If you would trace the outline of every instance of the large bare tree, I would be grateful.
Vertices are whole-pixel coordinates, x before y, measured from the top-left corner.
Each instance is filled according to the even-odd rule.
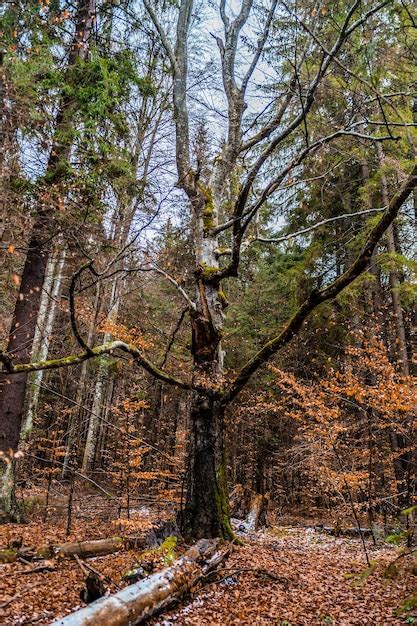
[[[349,137],[354,141],[380,141],[392,139],[391,131],[384,135],[367,132],[366,118],[358,127],[357,112],[331,133],[312,132],[309,122],[315,111],[314,104],[331,68],[353,73],[340,58],[343,51],[365,22],[392,3],[388,0],[376,4],[354,0],[349,8],[340,8],[328,23],[328,28],[318,33],[314,27],[315,15],[300,16],[284,3],[275,0],[262,12],[263,22],[257,41],[250,47],[252,57],[243,64],[239,54],[244,29],[253,34],[252,16],[255,8],[252,0],[243,0],[238,13],[233,15],[224,0],[220,0],[219,17],[223,30],[222,36],[215,35],[219,54],[224,98],[226,102],[226,135],[214,157],[207,164],[207,155],[193,154],[188,104],[189,92],[189,49],[194,6],[192,0],[180,0],[174,34],[167,32],[154,4],[144,0],[146,10],[170,64],[173,80],[173,118],[175,122],[177,183],[187,199],[192,223],[194,263],[194,293],[189,293],[169,274],[157,268],[178,290],[188,306],[192,338],[193,373],[190,380],[181,380],[153,364],[138,347],[116,340],[94,347],[88,346],[80,336],[73,313],[73,330],[83,350],[78,354],[39,363],[15,363],[9,353],[0,356],[9,377],[37,369],[49,369],[73,365],[101,355],[122,351],[131,355],[136,363],[162,382],[191,391],[190,442],[186,503],[182,521],[185,534],[191,538],[220,536],[229,539],[233,535],[229,520],[225,450],[223,438],[225,411],[255,373],[299,332],[305,320],[320,304],[335,297],[367,269],[375,247],[417,184],[417,166],[405,178],[399,190],[387,203],[379,220],[366,236],[364,245],[354,261],[340,276],[320,289],[312,291],[284,327],[273,337],[230,379],[225,375],[222,339],[227,302],[223,287],[225,281],[238,278],[242,253],[260,210],[274,199],[287,178],[295,173],[301,164],[328,144]],[[300,47],[279,93],[271,98],[265,112],[254,119],[246,115],[254,75],[267,50],[277,39],[277,15],[282,23],[284,17],[296,26],[297,36],[294,44]],[[315,62],[306,69],[308,56],[314,55]],[[390,129],[384,111],[383,122]],[[285,57],[274,62],[284,64]]]

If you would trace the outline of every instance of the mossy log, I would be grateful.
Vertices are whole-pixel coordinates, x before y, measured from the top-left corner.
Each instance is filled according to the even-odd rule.
[[[118,626],[137,625],[171,604],[194,586],[196,582],[222,562],[232,549],[231,544],[227,547],[219,547],[219,540],[209,540],[203,539],[199,541],[171,566],[136,583],[109,597],[100,599],[90,605],[63,618],[54,622],[51,626]]]
[[[11,563],[15,562],[17,560],[18,556],[18,551],[14,549],[11,549],[8,548],[4,549],[0,549],[0,564]]]
[[[11,563],[21,558],[28,560],[35,560],[54,557],[52,556],[72,557],[76,555],[82,558],[100,556],[113,553],[126,548],[133,548],[142,547],[147,544],[143,539],[139,540],[135,538],[110,537],[102,539],[68,543],[47,545],[39,548],[29,547],[22,547],[18,549],[9,548],[0,550],[0,563]]]
[[[39,547],[35,547],[23,546],[18,548],[10,547],[0,549],[0,564],[5,563],[12,563],[21,558],[28,560],[35,560],[51,558],[55,556],[68,557],[72,557],[76,555],[81,558],[95,557],[113,553],[123,549],[143,549],[148,546],[154,547],[158,548],[167,538],[167,532],[177,528],[175,524],[169,523],[163,523],[159,529],[153,529],[144,536],[138,537],[112,537],[94,540],[89,540],[77,542],[71,542],[60,544],[52,544]]]

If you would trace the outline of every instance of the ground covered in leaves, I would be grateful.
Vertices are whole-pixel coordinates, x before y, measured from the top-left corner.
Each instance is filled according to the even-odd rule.
[[[0,624],[5,626],[35,624],[48,624],[56,618],[61,617],[85,605],[80,597],[87,574],[75,559],[59,557],[50,559],[29,561],[20,559],[14,563],[0,563]],[[131,512],[130,519],[118,519],[117,510],[104,498],[91,493],[79,498],[74,504],[72,531],[67,535],[67,520],[60,507],[67,498],[54,495],[47,520],[42,522],[42,515],[34,515],[33,520],[25,524],[0,524],[0,549],[20,546],[36,548],[56,544],[121,536],[144,538],[156,523],[168,515],[159,507],[153,509],[141,503]],[[111,594],[127,585],[121,577],[138,562],[138,550],[122,550],[117,553],[85,559],[85,564],[94,567],[103,577],[104,584]]]
[[[286,626],[332,624],[343,626],[354,625],[385,626],[417,622],[417,596],[413,607],[413,594],[417,595],[417,567],[410,557],[400,558],[387,574],[387,567],[400,555],[400,549],[383,543],[375,547],[368,539],[367,546],[372,567],[367,567],[360,539],[333,537],[306,527],[277,527],[245,537],[245,545],[237,547],[219,571],[212,574],[174,609],[152,620],[153,626],[239,624]],[[80,598],[86,574],[75,560],[61,558],[47,561],[7,563],[0,565],[0,623],[5,625],[46,624],[84,605]],[[39,520],[25,525],[0,525],[0,546],[7,547],[17,541],[26,546],[107,537],[120,532],[117,521],[100,513],[98,504],[90,500],[90,511],[78,516],[69,537],[65,537],[65,527],[52,517],[44,523]],[[124,550],[114,554],[85,560],[102,574],[109,592],[113,593],[127,584],[122,581],[123,574],[138,562],[138,550]],[[130,534],[148,531],[155,517],[162,514],[142,507],[132,515],[128,530]]]
[[[415,610],[406,610],[405,601],[417,593],[417,576],[412,573],[413,567],[410,557],[400,559],[387,575],[387,566],[399,555],[399,550],[388,546],[373,547],[371,542],[367,546],[372,567],[367,566],[360,540],[350,538],[332,537],[310,529],[300,528],[276,528],[252,536],[246,540],[244,546],[236,549],[221,570],[209,578],[206,584],[183,606],[154,620],[153,624],[158,626],[185,625],[264,625],[287,626],[333,624],[340,626],[383,626],[417,622],[417,596]]]

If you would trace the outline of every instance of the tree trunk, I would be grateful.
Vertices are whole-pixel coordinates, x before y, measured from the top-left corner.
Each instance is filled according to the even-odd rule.
[[[74,452],[75,443],[77,440],[85,408],[84,403],[86,399],[86,384],[88,361],[82,363],[79,375],[75,403],[75,411],[71,416],[68,425],[64,461],[63,459],[62,478],[68,478],[71,474],[69,466],[71,462],[71,458]],[[96,291],[94,303],[94,314],[90,322],[87,339],[87,345],[91,345],[93,341],[96,325],[100,307],[100,298],[101,292],[99,281],[96,286]]]
[[[185,509],[182,513],[181,530],[185,537],[197,539],[202,537],[232,539],[234,535],[230,525],[229,502],[227,485],[225,456],[223,440],[224,418],[224,411],[217,399],[209,394],[195,392],[192,399],[190,419],[191,436],[189,458],[187,488]]]
[[[86,473],[93,468],[101,418],[104,392],[108,383],[109,373],[109,361],[107,357],[103,357],[100,359],[95,388],[92,409],[89,416],[88,430],[85,445],[82,466],[82,472]],[[107,318],[109,322],[116,322],[120,303],[119,285],[117,275],[113,281],[110,302],[110,310]],[[111,333],[106,332],[104,336],[103,343],[110,341],[112,337]]]
[[[28,243],[28,250],[21,278],[19,292],[12,319],[7,351],[8,355],[18,364],[30,360],[38,315],[47,266],[57,228],[54,209],[50,206],[45,208],[39,198],[37,212]],[[2,373],[0,377],[0,420],[4,426],[0,443],[0,449],[6,452],[10,449],[16,450],[18,445],[24,409],[28,373],[20,373],[12,376]],[[71,145],[62,143],[62,137],[72,124],[73,104],[69,96],[61,97],[60,104],[56,119],[55,135],[48,161],[45,176],[49,184],[57,184],[62,181],[63,172],[70,156]],[[86,57],[94,7],[94,0],[80,0],[76,22],[76,28],[67,66],[72,66],[78,59]]]
[[[399,371],[405,376],[409,376],[409,367],[406,338],[403,310],[399,298],[398,289],[400,282],[397,271],[392,270],[389,275],[389,279],[392,307],[395,323],[395,349]],[[410,454],[406,452],[401,453],[407,446],[406,440],[402,434],[391,430],[389,435],[392,449],[397,455],[394,461],[394,471],[397,482],[398,499],[398,503],[401,508],[407,507],[409,503],[408,488],[408,478],[410,467]],[[397,252],[395,242],[393,226],[392,223],[387,230],[387,249],[389,253],[394,254]],[[381,176],[381,191],[383,204],[387,205],[389,201],[387,181],[383,170]],[[382,146],[378,142],[377,147],[377,151],[380,167],[384,166],[384,154]]]
[[[41,302],[33,344],[32,357],[36,360],[42,361],[46,359],[48,355],[52,331],[55,318],[56,304],[59,298],[61,291],[64,264],[66,253],[66,249],[57,249],[52,256],[49,266],[49,271],[51,275],[48,285],[44,284]],[[44,370],[39,370],[29,375],[29,386],[27,390],[27,403],[26,414],[21,433],[21,438],[26,439],[31,433],[36,415],[40,392],[40,386],[43,380]]]

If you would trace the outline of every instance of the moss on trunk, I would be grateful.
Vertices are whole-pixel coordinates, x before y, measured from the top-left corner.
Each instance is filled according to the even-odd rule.
[[[183,534],[188,539],[212,538],[217,537],[227,540],[233,539],[234,535],[230,523],[229,501],[228,496],[225,455],[223,440],[224,413],[221,409],[216,397],[195,392],[192,403],[191,412],[191,441],[189,459],[189,472],[187,484],[187,497],[183,517],[180,521]]]

